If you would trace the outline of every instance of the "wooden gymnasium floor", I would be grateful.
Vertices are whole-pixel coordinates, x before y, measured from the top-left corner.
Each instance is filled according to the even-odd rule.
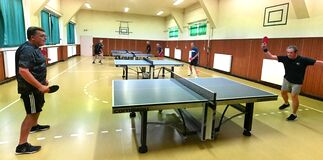
[[[318,160],[323,158],[323,102],[305,97],[300,97],[301,103],[298,120],[294,122],[288,122],[284,119],[290,114],[290,108],[282,112],[277,109],[282,102],[281,96],[277,101],[257,103],[255,105],[252,136],[246,137],[242,135],[242,129],[243,117],[238,117],[225,124],[215,140],[201,142],[197,136],[182,137],[170,125],[149,125],[148,132],[148,143],[149,151],[143,155],[138,153],[130,118],[128,114],[112,114],[111,105],[111,88],[112,80],[121,79],[122,69],[114,67],[112,57],[105,57],[103,65],[93,64],[91,57],[75,57],[48,67],[48,78],[51,84],[59,84],[61,87],[58,93],[46,95],[46,104],[39,120],[39,124],[50,124],[52,129],[42,132],[31,134],[29,138],[30,143],[44,147],[40,152],[29,155],[15,155],[15,148],[17,144],[21,122],[25,114],[23,107],[16,90],[16,80],[0,85],[0,160],[11,160],[15,159],[22,160],[28,159],[37,160],[110,160],[114,159],[119,160],[157,160],[161,159],[184,160],[210,160],[248,160],[252,159],[271,160],[290,160]],[[200,77],[215,77],[222,76],[253,86],[278,94],[279,90],[268,87],[255,83],[200,68]],[[158,112],[152,112],[148,115],[149,120],[160,120],[166,122],[179,120],[172,110],[168,110],[159,115]],[[187,64],[183,67],[174,70],[185,77],[188,72]],[[130,74],[130,79],[136,78],[135,74]],[[231,109],[229,115],[237,112]]]

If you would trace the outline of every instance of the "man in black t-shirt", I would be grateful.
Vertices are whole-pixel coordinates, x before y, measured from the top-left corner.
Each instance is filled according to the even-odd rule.
[[[49,92],[48,82],[46,78],[47,73],[46,64],[46,57],[44,57],[39,47],[45,45],[46,37],[45,32],[42,28],[34,27],[29,27],[27,31],[27,35],[28,41],[21,45],[17,50],[15,54],[16,77],[18,84],[18,93],[20,94],[23,101],[26,113],[26,116],[21,125],[19,144],[16,148],[16,154],[27,154],[36,152],[40,150],[42,146],[33,146],[27,142],[28,137],[29,133],[50,129],[50,125],[39,125],[37,122],[41,111],[45,102],[44,93]]]
[[[95,60],[98,59],[99,59],[99,63],[102,64],[103,54],[103,45],[104,47],[103,42],[103,40],[100,40],[97,44],[96,43],[94,47],[93,62],[91,63],[95,64]]]
[[[150,41],[146,41],[147,46],[146,47],[146,54],[151,54],[151,48]]]
[[[288,92],[292,93],[291,94],[292,102],[292,113],[287,119],[287,120],[292,121],[296,119],[297,117],[297,113],[296,115],[299,105],[299,101],[298,96],[301,91],[301,89],[304,79],[305,73],[307,66],[317,64],[319,64],[323,66],[323,61],[317,60],[310,58],[301,56],[297,54],[298,50],[296,46],[292,45],[288,46],[286,50],[287,52],[287,56],[277,56],[273,54],[270,53],[267,47],[267,44],[263,43],[262,48],[265,54],[266,58],[277,60],[282,63],[283,63],[285,69],[285,73],[283,83],[281,89],[281,94],[284,100],[284,104],[279,107],[280,111],[290,106],[290,105],[288,101]]]

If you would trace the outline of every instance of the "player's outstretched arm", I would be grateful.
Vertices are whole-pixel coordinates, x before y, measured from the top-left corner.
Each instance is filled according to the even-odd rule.
[[[318,65],[323,67],[323,61],[321,60],[316,60],[315,65]]]
[[[272,54],[269,50],[267,46],[267,44],[263,43],[262,42],[261,47],[264,53],[266,58],[276,60],[278,59],[276,55]]]

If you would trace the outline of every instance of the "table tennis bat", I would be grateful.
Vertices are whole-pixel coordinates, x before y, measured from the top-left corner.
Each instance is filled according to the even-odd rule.
[[[59,86],[57,85],[53,85],[49,87],[49,92],[47,93],[52,93],[56,92],[59,88]]]
[[[268,44],[269,40],[267,36],[264,36],[262,40],[262,41],[266,46]]]

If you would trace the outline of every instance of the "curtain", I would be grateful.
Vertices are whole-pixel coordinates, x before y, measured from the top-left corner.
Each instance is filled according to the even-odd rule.
[[[60,43],[60,39],[59,26],[59,21],[57,16],[51,15],[51,31],[52,35],[51,33],[52,44],[58,44]]]
[[[67,26],[67,43],[70,44],[75,44],[75,24],[74,24],[70,22],[69,22]]]
[[[0,39],[1,37],[0,43],[0,47],[11,47],[18,46],[24,42],[26,41],[26,36],[24,20],[23,8],[22,1],[20,0],[0,0]]]
[[[199,26],[198,31],[198,35],[206,35],[207,29],[207,24],[205,23],[201,23]]]
[[[198,27],[197,24],[192,24],[190,27],[190,36],[197,36],[198,32],[197,34]]]
[[[41,26],[43,30],[44,28],[45,33],[47,36],[46,44],[49,45],[47,44],[51,44],[51,37],[50,39],[51,35],[50,32],[49,17],[49,13],[45,11],[41,11]]]

